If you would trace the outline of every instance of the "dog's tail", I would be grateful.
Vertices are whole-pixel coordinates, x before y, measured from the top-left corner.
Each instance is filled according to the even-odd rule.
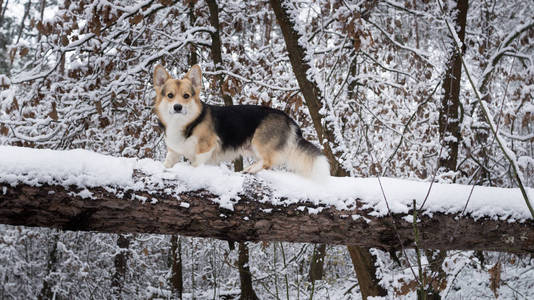
[[[288,168],[301,175],[318,181],[326,179],[330,176],[330,168],[328,160],[325,155],[323,155],[320,149],[310,142],[304,139],[300,130],[297,126],[292,141],[286,161]]]

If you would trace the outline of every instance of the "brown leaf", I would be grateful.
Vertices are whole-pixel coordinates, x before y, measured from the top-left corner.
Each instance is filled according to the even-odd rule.
[[[103,111],[101,101],[96,101],[95,104],[96,110],[99,115],[102,116]]]
[[[104,128],[110,125],[111,123],[108,118],[104,117],[100,117],[102,118],[99,118],[99,124],[100,128]]]
[[[415,289],[419,286],[418,285],[416,280],[410,280],[409,282],[405,282],[403,279],[399,279],[399,283],[401,284],[400,288],[396,287],[394,289],[396,297],[397,296],[401,296],[406,295],[411,292],[417,290]]]
[[[490,288],[493,292],[496,298],[498,298],[498,290],[501,284],[501,264],[499,260],[492,268],[488,270],[488,271],[490,275]]]
[[[522,120],[522,127],[524,128],[528,128],[530,124],[530,120],[531,114],[530,112],[526,112]]]
[[[165,6],[171,6],[173,3],[173,1],[171,0],[159,0],[158,2]]]
[[[62,35],[61,38],[61,43],[63,46],[67,46],[69,44],[69,40],[67,36],[66,35]]]
[[[132,18],[129,20],[130,24],[135,25],[141,22],[143,19],[144,18],[142,14],[138,14],[136,15]]]
[[[12,48],[9,52],[10,56],[9,54],[10,58],[10,61],[12,64],[16,55],[16,50],[17,50],[16,48]]]
[[[6,127],[2,125],[0,125],[0,135],[7,136],[9,132],[9,129]]]
[[[27,55],[29,51],[29,48],[23,47],[21,47],[19,52],[21,57],[23,57]]]
[[[49,33],[48,34],[42,22],[38,22],[36,26],[37,30],[42,34],[44,35],[48,35]]]
[[[14,111],[15,111],[19,110],[19,106],[17,101],[16,98],[14,98],[10,106],[6,108],[6,113],[8,113],[8,114]]]
[[[48,115],[49,117],[55,121],[59,120],[58,119],[58,114],[56,108],[56,103],[54,102],[52,102],[52,110]]]
[[[360,36],[356,36],[353,40],[353,46],[355,51],[358,51],[360,49],[361,45],[361,41],[359,37]]]

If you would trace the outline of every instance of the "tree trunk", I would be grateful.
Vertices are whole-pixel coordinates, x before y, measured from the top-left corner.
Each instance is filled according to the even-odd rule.
[[[210,12],[210,24],[216,30],[211,33],[211,53],[214,65],[216,71],[223,70],[222,47],[220,35],[219,10],[216,0],[207,0],[208,7]],[[258,299],[252,285],[252,277],[248,266],[249,262],[248,246],[244,243],[240,242],[238,252],[239,252],[238,265],[241,288],[241,294],[240,299],[245,300],[253,300]],[[222,74],[218,73],[216,79],[218,83],[220,94],[226,106],[233,106],[232,97],[223,90],[224,82],[224,78]],[[234,161],[234,171],[238,172],[243,170],[243,158],[239,158]],[[228,240],[230,249],[233,248],[232,240]]]
[[[4,12],[3,5],[3,0],[0,0],[0,29],[2,26],[4,13],[2,12]],[[6,2],[6,7],[7,5],[7,0]]]
[[[368,250],[360,247],[347,246],[352,261],[354,266],[363,299],[367,299],[370,296],[386,296],[387,292],[384,288],[379,285],[379,280],[375,277],[376,271],[375,258]]]
[[[4,6],[0,6],[0,26],[2,26],[5,16],[6,10],[7,12],[7,7],[9,3],[9,0],[7,0],[4,2],[6,3],[2,5]],[[4,0],[0,0],[2,1]]]
[[[214,64],[215,70],[218,71],[223,69],[222,65],[223,65],[221,46],[220,30],[219,17],[219,9],[216,0],[207,0],[207,2],[210,14],[209,18],[210,24],[215,30],[215,31],[211,33],[211,54]],[[233,105],[233,102],[231,96],[223,91],[224,76],[222,74],[218,73],[216,77],[220,91],[220,93],[224,101],[225,105]]]
[[[240,278],[241,291],[240,300],[257,300],[258,298],[252,286],[252,277],[249,266],[249,251],[248,246],[244,242],[240,242],[238,252],[239,250],[238,259],[238,267]]]
[[[284,9],[280,0],[269,0],[285,40],[286,47],[292,68],[304,98],[317,133],[319,142],[322,144],[324,153],[328,158],[331,168],[331,174],[335,176],[346,176],[347,172],[342,167],[332,150],[331,143],[335,145],[336,140],[332,131],[330,122],[326,120],[320,112],[322,105],[323,97],[321,92],[316,83],[309,80],[307,73],[310,68],[308,63],[305,59],[305,50],[298,42],[301,37],[299,33],[294,29],[294,24],[286,10]],[[326,122],[324,127],[321,123]]]
[[[25,21],[29,14],[31,5],[31,0],[28,0],[28,1],[24,7],[24,13],[22,18],[21,21],[18,33],[16,44],[18,44],[21,37],[23,33],[25,26]]]
[[[457,7],[458,12],[454,28],[458,29],[457,34],[460,40],[463,44],[462,49],[462,53],[453,53],[448,63],[448,68],[446,72],[442,87],[444,91],[440,109],[439,120],[439,124],[440,140],[443,147],[443,151],[439,161],[439,166],[443,172],[452,171],[456,171],[457,167],[458,153],[459,144],[461,139],[459,125],[460,118],[459,114],[460,100],[461,73],[462,67],[461,57],[465,51],[465,44],[464,42],[468,4],[468,0],[457,0]]]
[[[188,6],[188,8],[189,24],[191,28],[195,25],[196,19],[196,17],[194,9],[195,3],[197,1],[189,1]],[[192,66],[198,63],[198,57],[194,44],[190,46],[189,65]]]
[[[207,0],[207,2],[210,13],[209,20],[210,18],[210,25],[216,30],[211,33],[211,37],[212,41],[211,46],[211,53],[214,65],[216,71],[219,71],[223,69],[223,65],[221,45],[220,31],[219,16],[219,9],[216,0]],[[215,76],[218,83],[220,94],[223,99],[225,105],[229,106],[233,105],[232,97],[223,90],[224,80],[224,76],[219,73]],[[243,159],[239,158],[234,161],[234,170],[239,171],[243,170]]]
[[[173,289],[176,293],[179,299],[182,299],[183,295],[183,283],[182,262],[181,241],[177,235],[172,235],[171,240],[171,275],[170,282]]]
[[[323,278],[324,266],[324,260],[326,253],[326,245],[324,244],[319,244],[314,247],[314,249],[310,265],[309,275],[308,277],[310,282],[312,282],[316,280],[320,280]]]
[[[462,118],[459,114],[461,81],[462,63],[461,58],[465,52],[466,47],[464,42],[466,26],[466,19],[468,7],[468,0],[457,0],[456,5],[457,15],[455,21],[456,32],[463,45],[461,53],[455,52],[452,54],[447,65],[448,66],[442,86],[444,93],[441,103],[439,114],[439,124],[440,142],[443,148],[442,154],[438,161],[438,166],[441,172],[457,171],[458,155],[459,147],[461,139],[460,122]],[[431,264],[431,269],[436,276],[432,279],[433,283],[440,283],[444,280],[446,275],[442,268],[442,264],[447,255],[446,251],[440,251],[434,254],[434,251],[426,250],[427,258]],[[431,284],[418,291],[418,299],[441,299],[439,292],[440,284]],[[452,181],[457,181],[455,175]]]
[[[345,176],[349,173],[343,169],[331,147],[331,142],[335,147],[336,141],[331,125],[320,112],[322,106],[323,98],[322,94],[316,83],[309,80],[307,73],[310,68],[308,63],[305,59],[305,50],[298,42],[301,37],[299,33],[294,29],[294,25],[287,12],[282,5],[281,0],[270,0],[270,2],[284,37],[288,54],[292,67],[294,73],[309,110],[315,128],[319,139],[323,146],[323,150],[329,161],[331,168],[331,174],[335,176]],[[355,271],[360,270],[357,274],[359,279],[364,269],[368,270],[367,277],[371,277],[375,279],[370,281],[361,280],[360,285],[364,282],[372,284],[378,281],[373,270],[375,261],[373,256],[369,254],[370,261],[359,261],[353,260]],[[366,250],[349,247],[349,251],[361,252]],[[365,288],[371,291],[376,291],[380,289],[380,286],[372,287]],[[325,261],[323,256],[320,261]],[[324,121],[326,126],[321,125]],[[378,294],[372,296],[378,296]]]
[[[40,3],[40,9],[39,7],[40,15],[40,19],[39,19],[42,24],[44,16],[44,12],[46,5],[46,0],[41,0]],[[40,31],[38,31],[38,35],[37,40],[38,44],[41,40],[41,35],[42,35]]]
[[[93,199],[84,199],[78,194],[82,189],[75,187],[66,188],[60,184],[35,186],[21,183],[15,186],[0,182],[0,224],[49,227],[65,230],[128,233],[179,234],[190,236],[218,238],[223,240],[246,241],[279,241],[336,244],[351,244],[363,247],[379,248],[387,251],[400,249],[400,241],[407,248],[414,247],[413,224],[405,219],[411,212],[376,218],[376,212],[358,200],[355,206],[345,210],[338,210],[334,207],[306,202],[272,204],[269,187],[251,177],[247,177],[242,190],[238,195],[240,199],[230,211],[212,200],[218,196],[204,190],[186,191],[176,195],[171,194],[180,183],[175,180],[165,180],[161,186],[151,187],[149,191],[124,190],[116,186],[87,188],[87,192],[93,193]],[[421,244],[425,249],[460,250],[484,250],[524,253],[534,252],[534,220],[528,219],[521,223],[498,219],[482,218],[475,220],[469,215],[433,212],[432,217],[422,213],[419,222]],[[136,171],[131,179],[137,182],[149,181],[150,176]],[[158,200],[155,204],[134,200],[140,197]],[[392,226],[392,221],[397,225],[398,237]]]
[[[57,244],[59,240],[59,235],[56,231],[52,238],[52,245],[49,254],[48,262],[47,267],[47,277],[56,269],[57,257]],[[39,300],[49,299],[53,299],[53,294],[52,289],[53,285],[46,277],[43,280],[43,284],[42,288],[38,297]]]
[[[114,293],[117,297],[121,298],[122,289],[124,282],[127,269],[128,252],[128,248],[130,243],[129,238],[125,237],[123,234],[119,234],[117,240],[117,245],[121,250],[116,255],[114,259],[115,272],[113,275],[111,285],[112,289],[114,289]]]

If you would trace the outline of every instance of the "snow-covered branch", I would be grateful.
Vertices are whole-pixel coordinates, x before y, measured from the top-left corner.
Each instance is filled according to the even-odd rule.
[[[383,178],[382,182],[392,213],[389,217],[377,178],[332,178],[320,184],[283,172],[265,171],[255,176],[239,174],[220,167],[210,166],[194,168],[184,163],[165,170],[160,163],[149,159],[139,160],[106,156],[84,150],[58,151],[1,146],[0,151],[0,223],[16,225],[51,227],[67,230],[124,233],[129,232],[189,235],[239,241],[278,241],[350,244],[391,250],[414,246],[413,224],[410,212],[413,198],[419,203],[424,200],[429,183]],[[426,248],[445,249],[477,249],[518,252],[534,251],[534,224],[517,189],[476,187],[470,196],[471,186],[434,184],[418,224],[422,237],[419,243]],[[469,197],[469,206],[464,210],[465,202]]]

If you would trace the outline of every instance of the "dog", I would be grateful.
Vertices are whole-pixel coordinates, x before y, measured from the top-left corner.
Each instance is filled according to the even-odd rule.
[[[250,105],[219,106],[206,104],[199,99],[202,85],[202,71],[198,65],[194,65],[182,79],[174,79],[162,65],[156,65],[153,75],[153,83],[156,94],[155,109],[160,126],[164,129],[167,153],[163,166],[171,169],[182,155],[195,167],[205,164],[215,164],[236,159],[240,156],[256,158],[256,162],[247,167],[243,172],[256,173],[262,170],[284,165],[290,170],[305,177],[316,179],[322,179],[329,176],[330,167],[327,159],[317,147],[303,138],[301,130],[294,120],[282,111],[264,106]]]

